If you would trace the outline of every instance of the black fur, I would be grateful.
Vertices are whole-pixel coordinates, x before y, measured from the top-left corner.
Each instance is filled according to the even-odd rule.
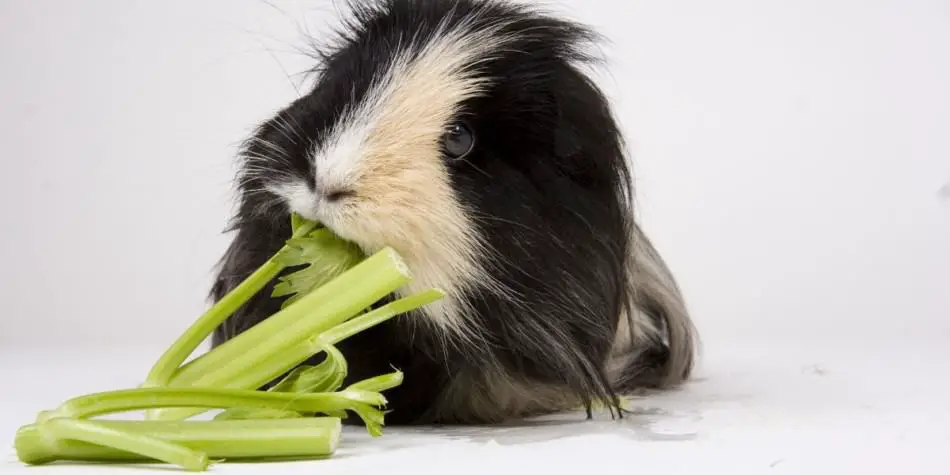
[[[477,141],[472,155],[451,164],[451,183],[475,215],[479,231],[502,259],[490,261],[488,268],[520,298],[516,302],[483,288],[472,289],[468,297],[478,311],[474,317],[485,344],[469,345],[405,323],[417,315],[402,317],[349,339],[339,345],[349,362],[349,382],[387,372],[394,366],[406,372],[404,385],[386,393],[392,410],[386,423],[479,423],[524,416],[499,406],[495,412],[475,411],[459,398],[446,398],[445,390],[458,377],[472,378],[471,391],[490,391],[477,384],[493,377],[488,368],[503,368],[512,378],[532,384],[559,386],[586,406],[599,399],[617,410],[617,392],[644,385],[659,386],[668,351],[661,340],[651,348],[640,348],[643,357],[632,363],[622,388],[607,378],[605,364],[617,327],[617,316],[634,311],[627,266],[634,229],[629,175],[620,134],[606,100],[575,64],[594,61],[585,51],[597,42],[597,35],[582,26],[502,2],[467,0],[452,1],[390,0],[357,8],[334,44],[320,52],[324,63],[317,83],[311,91],[262,125],[246,145],[238,211],[230,229],[236,233],[211,294],[217,300],[271,256],[289,235],[288,209],[262,188],[268,178],[281,173],[305,177],[313,171],[307,155],[346,105],[359,101],[398,48],[417,47],[408,38],[426,38],[441,21],[457,22],[479,13],[474,28],[506,20],[505,32],[515,32],[518,39],[480,66],[480,73],[493,79],[488,94],[465,103],[463,117],[473,128]],[[279,309],[280,301],[269,297],[270,286],[214,333],[215,346],[243,331]],[[268,167],[269,173],[257,174],[256,167]],[[662,309],[652,315],[661,323]],[[475,396],[490,401],[491,393]]]

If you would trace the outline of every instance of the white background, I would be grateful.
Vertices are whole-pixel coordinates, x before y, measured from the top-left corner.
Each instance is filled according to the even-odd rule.
[[[762,431],[724,439],[723,452],[777,432],[769,415],[798,410],[802,420],[821,424],[814,407],[832,408],[832,415],[862,405],[836,390],[872,391],[915,384],[924,392],[950,373],[946,345],[950,340],[950,3],[940,0],[683,0],[649,1],[579,0],[552,5],[598,27],[608,38],[609,70],[602,78],[628,135],[637,177],[640,218],[682,283],[704,340],[706,381],[676,404],[694,410],[744,381],[741,407],[761,411],[742,420]],[[280,11],[259,0],[129,1],[0,1],[0,263],[0,363],[24,392],[33,383],[29,362],[105,383],[134,384],[157,353],[205,308],[212,267],[228,241],[221,233],[231,208],[232,162],[237,145],[257,123],[294,98],[310,60],[292,50],[303,46],[301,30],[324,31],[335,14],[330,1],[274,1]],[[55,396],[22,392],[2,428],[7,433],[32,418],[32,412],[78,392],[104,389],[85,380],[56,385]],[[825,387],[797,380],[800,366],[839,361],[843,370],[817,373],[844,378]],[[893,409],[911,411],[922,421],[948,415],[944,396],[932,392],[932,409],[893,402]],[[819,425],[806,437],[816,451],[827,447],[815,438],[831,429]],[[680,453],[687,459],[703,460],[708,447]],[[83,358],[106,365],[66,371]],[[737,459],[720,465],[728,472],[743,464]],[[98,358],[120,347],[126,356]],[[875,428],[886,424],[876,412]]]

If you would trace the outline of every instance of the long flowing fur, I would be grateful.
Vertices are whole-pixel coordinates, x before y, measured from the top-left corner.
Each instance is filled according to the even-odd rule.
[[[340,349],[348,358],[351,381],[399,368],[407,375],[403,385],[387,393],[392,408],[386,423],[493,423],[603,403],[619,416],[622,396],[640,388],[673,388],[690,376],[696,353],[695,329],[672,273],[634,218],[632,179],[622,137],[607,100],[582,69],[597,62],[591,50],[601,38],[588,28],[535,9],[495,0],[383,0],[354,4],[336,35],[318,54],[322,61],[313,90],[261,125],[243,149],[239,208],[230,228],[236,236],[223,257],[211,297],[219,299],[265,261],[289,235],[288,217],[291,210],[327,218],[327,225],[370,252],[386,244],[405,254],[421,285],[450,289],[444,304],[398,318],[341,342]],[[278,310],[280,299],[269,298],[269,286],[216,331],[214,345],[233,337]],[[451,160],[437,147],[442,129],[460,119],[471,125],[477,146],[465,159]],[[349,187],[352,197],[344,204],[323,204],[319,189],[329,184]]]

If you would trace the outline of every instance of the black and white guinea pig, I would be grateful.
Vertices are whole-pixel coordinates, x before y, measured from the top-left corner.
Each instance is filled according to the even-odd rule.
[[[219,299],[271,256],[289,236],[290,212],[318,221],[371,254],[388,245],[404,256],[414,279],[399,295],[433,287],[446,291],[444,300],[348,339],[338,346],[349,362],[349,381],[402,369],[405,383],[388,392],[387,424],[457,424],[494,423],[560,411],[606,404],[617,417],[622,395],[637,389],[674,387],[689,377],[697,350],[694,327],[675,279],[633,218],[631,177],[621,135],[605,96],[581,70],[595,60],[589,50],[600,38],[590,28],[526,6],[486,0],[381,0],[377,2],[354,2],[337,38],[319,52],[320,63],[313,88],[260,126],[244,147],[239,175],[239,205],[231,227],[234,237],[221,262],[211,298]],[[269,296],[270,287],[217,329],[212,345],[221,344],[275,312],[282,302]]]

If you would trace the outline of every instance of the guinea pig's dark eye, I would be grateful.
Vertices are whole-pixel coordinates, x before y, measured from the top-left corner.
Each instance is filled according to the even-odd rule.
[[[474,147],[474,136],[470,128],[465,124],[461,122],[456,122],[451,125],[442,138],[442,145],[447,155],[451,158],[456,159],[461,158],[468,154]]]

